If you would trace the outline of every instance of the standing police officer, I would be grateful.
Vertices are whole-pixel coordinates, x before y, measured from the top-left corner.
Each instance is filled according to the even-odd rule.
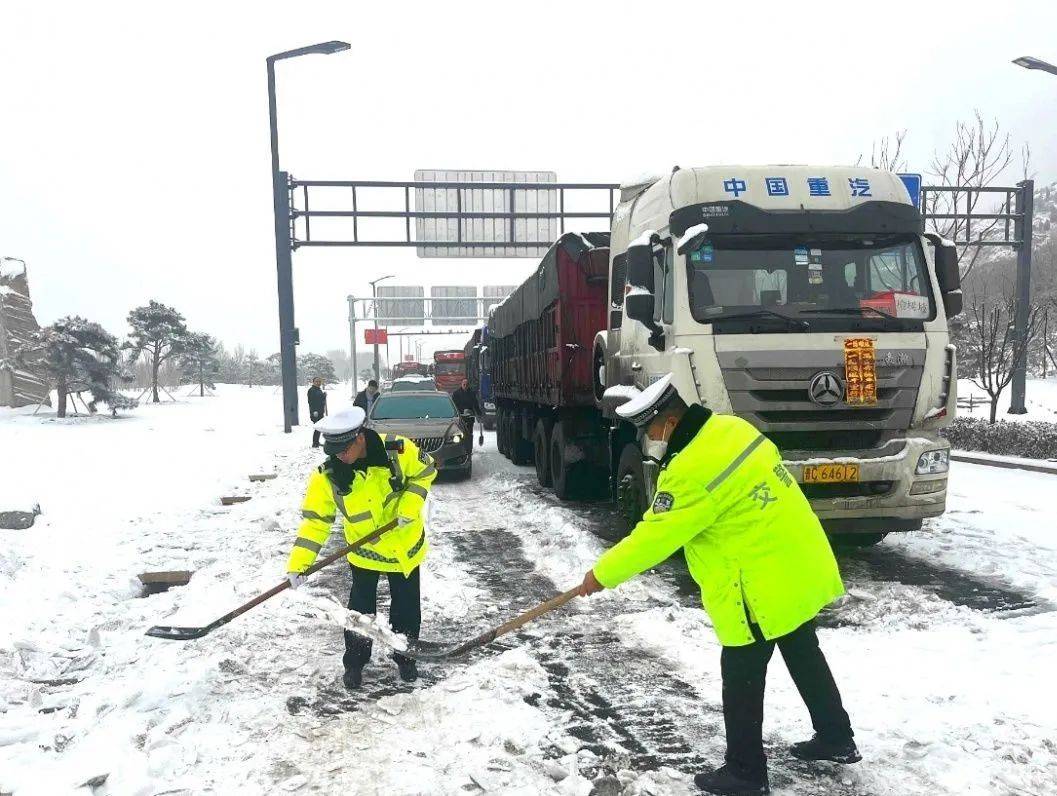
[[[302,506],[303,519],[287,565],[291,587],[296,589],[303,579],[300,573],[311,566],[328,537],[338,513],[342,516],[345,536],[350,544],[380,528],[391,527],[378,541],[348,553],[353,582],[347,607],[362,614],[375,614],[379,573],[387,574],[391,598],[390,625],[394,631],[416,640],[420,629],[420,566],[428,550],[422,514],[429,489],[437,474],[433,459],[405,438],[389,435],[384,439],[373,430],[364,428],[365,412],[355,406],[319,421],[315,426],[323,435],[327,461],[311,474]],[[362,670],[371,656],[371,641],[345,630],[344,685],[351,690],[361,686]],[[394,653],[401,679],[409,682],[418,678],[414,660]]]
[[[811,740],[793,745],[790,753],[801,759],[852,763],[861,759],[836,685],[818,643],[813,620],[821,609],[844,592],[838,568],[817,516],[782,462],[778,449],[748,422],[734,416],[716,415],[699,405],[687,406],[678,396],[669,374],[617,409],[618,414],[644,430],[656,452],[662,450],[655,500],[630,535],[606,552],[584,578],[580,592],[583,596],[617,585],[657,565],[683,547],[689,571],[701,588],[703,601],[722,647],[721,662],[723,707],[727,742],[726,765],[694,777],[699,788],[718,795],[769,793],[762,729],[766,667],[776,644],[810,714],[815,733]]]

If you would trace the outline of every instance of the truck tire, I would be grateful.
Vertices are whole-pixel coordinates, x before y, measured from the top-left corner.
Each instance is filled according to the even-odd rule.
[[[874,546],[880,543],[888,534],[886,533],[836,533],[829,535],[832,548],[862,548]]]
[[[512,414],[510,422],[510,433],[509,437],[510,459],[514,465],[526,465],[532,463],[532,441],[524,436],[524,423],[521,414]]]
[[[552,485],[552,479],[550,460],[550,445],[552,424],[549,419],[542,418],[537,421],[533,437],[534,462],[539,486],[548,487]]]
[[[506,413],[501,410],[497,414],[496,419],[497,441],[497,448],[501,455],[507,456],[509,451],[508,444],[508,430],[507,417]]]
[[[637,445],[627,443],[621,453],[617,470],[617,496],[618,512],[625,526],[625,532],[630,532],[641,519],[648,505],[648,497],[646,493],[642,454]]]

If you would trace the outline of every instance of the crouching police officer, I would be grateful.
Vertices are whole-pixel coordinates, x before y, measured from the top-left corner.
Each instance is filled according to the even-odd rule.
[[[790,751],[796,758],[852,763],[861,759],[836,685],[818,643],[812,619],[844,590],[835,559],[820,524],[803,493],[783,465],[778,449],[748,422],[734,416],[716,415],[699,405],[687,406],[678,396],[669,374],[617,409],[618,414],[644,430],[661,466],[654,501],[630,535],[606,552],[585,576],[579,593],[584,596],[617,585],[657,565],[681,548],[722,646],[721,663],[723,705],[727,745],[725,766],[696,776],[695,784],[713,794],[753,794],[769,792],[762,733],[766,667],[776,644],[810,714],[815,733],[811,740],[793,745]]]
[[[364,410],[354,407],[320,420],[314,427],[322,433],[327,461],[311,474],[302,506],[303,519],[287,565],[292,588],[301,584],[301,573],[312,564],[327,539],[337,515],[342,517],[345,536],[350,544],[389,524],[393,527],[377,541],[348,553],[353,582],[347,607],[363,614],[375,614],[379,573],[386,573],[391,597],[390,624],[394,631],[416,640],[420,627],[420,566],[428,550],[422,515],[425,501],[437,471],[431,458],[407,439],[387,434],[385,439],[366,427]],[[344,685],[351,690],[361,686],[362,670],[371,656],[371,641],[345,630]],[[409,682],[418,678],[414,660],[394,653],[401,679]]]

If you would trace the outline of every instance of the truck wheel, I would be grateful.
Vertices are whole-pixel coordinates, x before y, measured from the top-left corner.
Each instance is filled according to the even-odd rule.
[[[523,418],[517,414],[511,416],[510,425],[511,432],[509,437],[510,459],[515,465],[526,465],[532,463],[532,443],[530,439],[526,439],[523,432]]]
[[[641,519],[647,508],[648,498],[646,494],[642,455],[637,445],[629,444],[624,447],[619,460],[617,472],[617,494],[618,512],[625,523],[625,531],[630,532]]]
[[[886,533],[835,533],[830,535],[831,546],[835,547],[852,548],[862,548],[874,546],[881,542],[888,534]]]
[[[551,434],[549,450],[550,456],[550,472],[555,495],[560,499],[564,500],[572,498],[571,467],[566,463],[565,453],[566,443],[563,425],[559,422],[554,427]]]
[[[540,485],[546,487],[551,486],[552,480],[550,461],[550,441],[552,424],[548,420],[540,418],[537,422],[533,439],[534,462],[538,481]]]
[[[507,417],[505,412],[498,412],[496,418],[497,440],[497,447],[501,455],[508,456],[508,430]]]

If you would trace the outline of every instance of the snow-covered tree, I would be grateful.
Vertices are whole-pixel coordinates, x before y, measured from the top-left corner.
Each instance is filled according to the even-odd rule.
[[[332,361],[326,357],[311,353],[298,357],[298,379],[301,384],[318,377],[322,379],[325,384],[330,384],[338,381]]]
[[[213,337],[204,333],[189,332],[185,339],[184,349],[179,356],[179,362],[185,370],[185,376],[189,383],[197,382],[200,390],[200,396],[204,396],[204,391],[207,386],[213,388],[219,373],[221,364],[220,359],[223,353],[223,349]]]
[[[77,316],[68,316],[40,330],[34,343],[23,350],[21,357],[36,357],[37,366],[44,370],[58,394],[57,413],[60,418],[66,416],[67,395],[87,390],[93,396],[87,407],[94,413],[98,402],[106,403],[116,415],[117,409],[134,407],[137,403],[117,391],[116,384],[122,377],[121,351],[117,339],[98,324]]]
[[[160,401],[158,390],[158,380],[159,370],[163,362],[183,352],[188,333],[184,318],[177,310],[151,299],[148,304],[134,309],[128,314],[128,322],[131,328],[127,347],[138,355],[146,355],[151,369],[152,402],[156,403]]]
[[[1025,339],[1019,340],[1014,332],[1016,304],[1012,298],[992,301],[979,300],[974,297],[971,303],[964,347],[959,348],[968,363],[972,382],[978,387],[986,391],[990,398],[990,424],[996,423],[998,401],[1005,388],[1011,383],[1017,363],[1026,353],[1039,329],[1039,308],[1035,305],[1030,307]]]
[[[245,357],[243,361],[240,377],[240,382],[252,386],[272,383],[269,381],[269,372],[271,369],[268,362],[260,359],[256,351],[251,350]]]

